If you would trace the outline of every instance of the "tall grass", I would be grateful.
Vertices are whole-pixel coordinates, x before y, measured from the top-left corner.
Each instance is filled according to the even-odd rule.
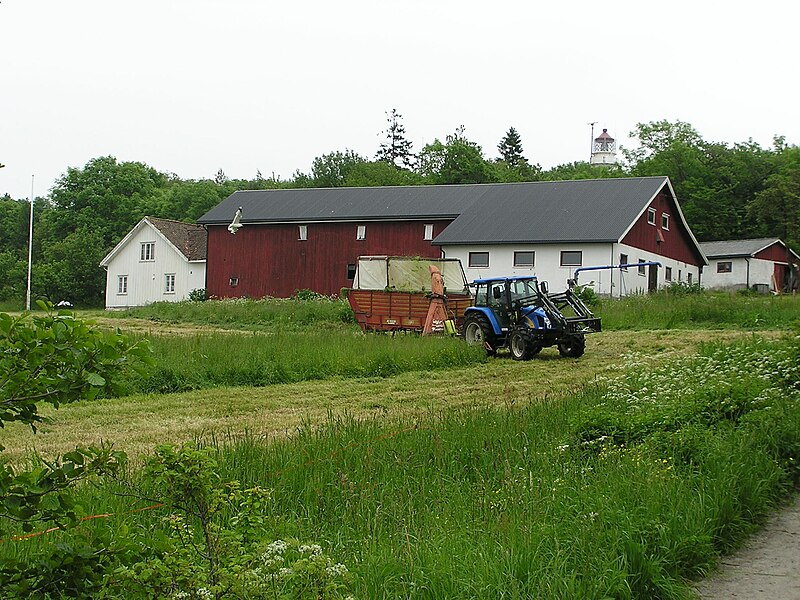
[[[771,342],[755,341],[731,346],[708,346],[701,356],[679,360],[655,371],[634,365],[627,374],[570,396],[516,409],[479,409],[433,414],[412,421],[394,422],[335,419],[325,429],[303,429],[295,438],[268,443],[251,438],[217,446],[222,478],[273,489],[270,527],[264,543],[281,536],[318,541],[355,574],[357,598],[644,598],[677,599],[693,597],[684,580],[706,573],[720,553],[733,548],[800,479],[800,344],[797,339]],[[156,512],[142,516],[124,515],[96,526],[123,528],[144,542],[160,526]],[[121,512],[132,507],[106,493],[85,498],[93,511]]]
[[[739,294],[704,292],[682,295],[660,292],[656,294],[632,296],[620,299],[601,299],[593,311],[602,319],[603,329],[611,330],[676,329],[699,328],[736,328],[757,330],[762,329],[783,329],[800,319],[800,296],[793,295],[775,296],[745,295]]]
[[[260,386],[330,378],[385,377],[409,371],[451,368],[486,362],[486,355],[482,348],[470,347],[456,339],[438,337],[363,335],[360,331],[342,332],[321,330],[312,334],[293,332],[236,334],[214,333],[185,336],[151,336],[150,341],[155,353],[156,365],[144,374],[132,374],[126,383],[130,392],[166,393],[223,386]]]
[[[234,329],[265,330],[281,330],[285,331],[330,328],[341,329],[344,325],[356,323],[352,311],[346,300],[334,297],[310,295],[292,298],[240,299],[212,300],[202,302],[185,301],[176,303],[160,302],[124,311],[117,311],[106,313],[109,317],[134,317],[169,323],[196,323]]]

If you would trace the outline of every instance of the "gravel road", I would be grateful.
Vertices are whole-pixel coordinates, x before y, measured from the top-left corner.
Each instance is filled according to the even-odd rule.
[[[694,586],[701,600],[745,599],[750,600],[800,600],[800,495],[792,503],[776,514],[761,531],[754,535],[740,551],[721,560],[719,570]]]

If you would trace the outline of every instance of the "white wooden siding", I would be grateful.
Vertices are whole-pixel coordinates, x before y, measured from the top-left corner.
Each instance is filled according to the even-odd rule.
[[[767,285],[773,290],[772,280],[775,262],[768,260],[749,258],[749,276],[748,272],[748,259],[741,258],[719,258],[709,259],[709,265],[703,268],[702,282],[704,288],[717,288],[740,289],[759,284]],[[717,265],[721,262],[731,262],[731,271],[727,273],[717,273]]]

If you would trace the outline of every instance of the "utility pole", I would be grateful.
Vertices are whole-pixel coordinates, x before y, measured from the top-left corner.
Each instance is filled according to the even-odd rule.
[[[31,284],[32,250],[33,223],[34,213],[34,175],[32,175],[30,202],[29,238],[28,251],[27,289],[26,298],[26,310],[30,311],[31,305]]]
[[[590,163],[591,161],[592,155],[594,151],[594,126],[595,126],[597,122],[591,122],[589,123],[588,123],[591,127],[590,151]]]

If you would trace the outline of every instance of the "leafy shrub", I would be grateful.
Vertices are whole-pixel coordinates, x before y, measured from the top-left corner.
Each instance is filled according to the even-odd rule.
[[[203,302],[209,299],[209,297],[206,289],[202,288],[196,288],[198,289],[191,290],[189,294],[189,300],[193,302]]]

